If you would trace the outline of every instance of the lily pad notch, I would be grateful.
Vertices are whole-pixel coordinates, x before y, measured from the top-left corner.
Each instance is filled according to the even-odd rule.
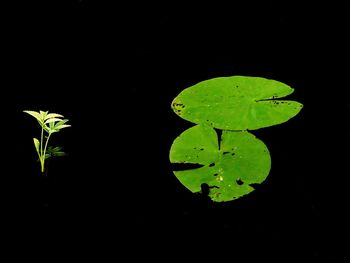
[[[202,185],[207,185],[209,189],[209,196],[213,201],[220,202],[230,201],[241,197],[253,191],[252,185],[262,183],[267,177],[271,168],[271,160],[269,151],[265,144],[253,135],[250,131],[283,123],[297,115],[303,106],[300,102],[280,99],[293,93],[294,89],[279,81],[259,77],[241,76],[233,76],[229,77],[218,77],[200,82],[183,90],[172,102],[171,109],[180,117],[195,124],[177,137],[172,144],[169,155],[170,162],[174,164],[200,164],[200,168],[177,171],[173,171],[178,180],[193,193],[201,192]],[[217,130],[221,130],[221,138],[218,138]]]

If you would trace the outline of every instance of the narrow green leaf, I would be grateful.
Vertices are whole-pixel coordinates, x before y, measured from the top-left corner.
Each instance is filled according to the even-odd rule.
[[[38,113],[38,112],[27,110],[22,111],[32,116],[38,120],[40,122],[38,123],[42,123],[43,122],[41,114]]]
[[[67,154],[63,151],[61,150],[64,148],[59,146],[55,147],[49,146],[47,150],[47,153],[50,154],[51,157],[61,156],[65,156]]]
[[[68,155],[64,152],[60,151],[56,152],[54,152],[54,156],[61,157],[59,156],[64,156]]]
[[[38,139],[34,138],[33,139],[35,147],[36,150],[39,156],[40,156],[40,150],[39,152],[40,145],[40,141]]]
[[[66,119],[64,119],[56,123],[55,124],[54,129],[55,127],[55,129],[64,124],[68,122],[70,120]]]
[[[57,152],[62,150],[63,148],[64,147],[56,146],[58,147],[53,147],[52,150],[53,152]]]
[[[50,113],[46,115],[45,120],[52,118],[58,118],[56,117],[60,118],[63,118],[64,116],[60,114],[54,113]]]
[[[49,119],[48,119],[43,123],[47,124],[53,122],[57,122],[62,120],[58,118],[51,118]]]
[[[64,124],[70,120],[67,119],[62,119],[62,120],[56,123],[56,126]]]
[[[65,124],[59,126],[57,127],[56,125],[55,129],[59,130],[64,128],[71,127],[71,125]]]

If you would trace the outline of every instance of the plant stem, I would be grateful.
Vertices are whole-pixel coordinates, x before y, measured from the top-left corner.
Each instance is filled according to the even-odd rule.
[[[42,173],[44,170],[44,161],[42,157],[43,149],[42,144],[43,146],[43,133],[44,129],[42,125],[41,134],[40,149],[39,160],[40,158],[41,168]]]
[[[41,134],[40,149],[40,155],[42,155],[43,147],[42,149],[43,139],[43,129],[44,131],[43,126],[41,130]]]
[[[41,172],[44,173],[44,161],[41,157],[40,159],[41,167]]]
[[[41,170],[43,174],[44,172],[44,166],[46,151],[49,139],[51,135],[50,131],[49,133],[45,144],[44,150],[42,156],[42,161]]]

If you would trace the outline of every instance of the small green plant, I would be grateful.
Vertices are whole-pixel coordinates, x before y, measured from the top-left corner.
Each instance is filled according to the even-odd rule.
[[[207,185],[209,189],[209,196],[213,201],[220,202],[234,200],[253,191],[253,185],[261,183],[267,178],[271,167],[271,160],[269,151],[265,144],[249,131],[279,124],[287,121],[298,114],[303,106],[300,102],[279,99],[292,93],[294,89],[279,81],[258,77],[240,76],[214,78],[200,82],[182,91],[172,102],[171,108],[178,116],[197,125],[185,131],[175,139],[171,147],[169,157],[171,163],[194,164],[200,168],[174,171],[175,177],[187,188],[193,193],[202,192],[202,186]]]
[[[38,112],[34,111],[27,110],[22,111],[30,115],[35,118],[38,122],[41,128],[40,142],[38,138],[33,138],[35,148],[38,155],[41,166],[41,172],[44,173],[45,171],[45,160],[53,157],[66,155],[62,150],[62,147],[53,147],[48,145],[49,140],[52,134],[58,132],[64,128],[72,126],[68,124],[67,125],[68,119],[63,119],[64,117],[63,115],[55,113],[50,113],[47,111],[40,111]]]

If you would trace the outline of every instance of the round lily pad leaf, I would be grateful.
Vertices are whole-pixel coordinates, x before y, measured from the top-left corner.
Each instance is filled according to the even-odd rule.
[[[185,131],[173,141],[170,151],[170,163],[196,164],[203,165],[199,168],[178,171],[174,171],[175,175],[180,182],[193,193],[201,192],[203,183],[209,186],[209,197],[214,201],[219,202],[230,201],[236,199],[253,191],[252,184],[258,184],[264,181],[268,175],[271,167],[271,161],[269,152],[266,146],[263,142],[247,131],[235,131],[223,130],[220,142],[218,142],[218,136],[215,130],[208,125],[197,125]]]
[[[226,130],[253,130],[279,124],[287,121],[299,113],[303,106],[300,102],[279,99],[292,93],[295,90],[283,83],[278,81],[259,77],[237,76],[219,77],[203,81],[183,90],[172,102],[172,108],[177,115],[184,119],[197,124],[208,124],[215,128]]]

